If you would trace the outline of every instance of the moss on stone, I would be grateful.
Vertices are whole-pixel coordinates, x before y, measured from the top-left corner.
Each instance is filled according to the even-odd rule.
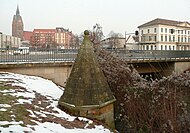
[[[91,42],[89,38],[89,33],[90,32],[86,31],[84,33],[85,35],[79,52],[76,60],[72,69],[70,76],[67,81],[64,93],[61,97],[58,104],[62,106],[69,105],[73,108],[88,106],[97,106],[97,107],[105,105],[107,103],[115,101],[115,99],[111,91],[104,75],[100,67],[96,57],[94,53],[94,50]]]

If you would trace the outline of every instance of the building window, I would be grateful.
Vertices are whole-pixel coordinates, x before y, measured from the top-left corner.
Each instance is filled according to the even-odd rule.
[[[141,34],[143,35],[143,30],[141,30]]]
[[[180,37],[178,37],[178,42],[180,42]]]
[[[185,33],[186,35],[186,30],[184,31]]]
[[[161,50],[163,50],[163,45],[161,45]]]
[[[154,36],[154,40],[156,43],[157,39],[157,36]]]
[[[163,35],[161,35],[161,41],[163,41]]]
[[[167,36],[165,36],[165,42],[167,42]]]
[[[155,34],[157,29],[155,28],[154,28],[154,32]]]
[[[167,33],[167,28],[165,28],[165,33]]]
[[[184,46],[181,46],[181,50],[184,50],[183,47]]]
[[[165,45],[165,50],[167,50],[167,45]]]
[[[150,33],[150,29],[148,29],[148,33]]]
[[[147,44],[146,49],[149,50],[149,46]]]
[[[183,37],[181,37],[181,42],[183,42]]]
[[[171,36],[169,36],[169,42],[171,42]]]
[[[153,50],[153,46],[151,44],[151,50]]]
[[[149,37],[149,41],[152,41],[152,37],[150,35]]]
[[[183,30],[181,30],[181,34],[183,34]]]
[[[190,34],[190,31],[188,31],[188,34]]]
[[[171,46],[169,46],[169,50],[171,50]]]
[[[142,35],[141,40],[143,43],[144,41],[144,37]]]
[[[188,42],[190,42],[190,38],[188,38]]]
[[[180,30],[177,30],[177,33],[180,34]]]
[[[173,50],[175,50],[175,46],[173,46]]]
[[[163,33],[163,28],[161,28],[161,32]]]
[[[175,42],[175,36],[173,36],[173,42]]]
[[[185,41],[186,42],[187,42],[186,37],[184,37]]]

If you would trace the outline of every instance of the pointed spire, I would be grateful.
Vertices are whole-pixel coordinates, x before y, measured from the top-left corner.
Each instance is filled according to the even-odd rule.
[[[18,3],[17,6],[16,15],[20,15]]]
[[[71,108],[75,107],[74,110],[76,110],[80,108],[87,109],[103,107],[115,101],[115,98],[112,93],[110,89],[106,79],[99,65],[98,61],[94,52],[92,43],[89,38],[89,32],[87,29],[84,33],[84,39],[77,57],[76,62],[75,62],[71,72],[70,77],[69,77],[66,85],[65,90],[59,101],[59,105],[68,108],[66,107]]]

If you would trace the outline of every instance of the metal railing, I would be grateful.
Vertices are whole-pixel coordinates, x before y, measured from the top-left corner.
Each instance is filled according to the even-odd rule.
[[[0,48],[0,63],[36,63],[55,62],[70,62],[75,61],[76,58],[78,53],[78,49],[34,49],[36,48],[24,49],[20,50],[15,48],[8,49],[2,48]],[[185,59],[190,60],[190,51],[174,51],[148,50],[133,50],[115,49],[109,50],[111,49],[107,50],[111,52],[114,54],[118,57],[122,59],[127,61],[136,60],[168,60],[176,60]]]
[[[186,59],[190,60],[190,51],[181,51],[165,50],[164,51],[158,50],[125,50],[121,49],[123,50],[113,49],[115,50],[107,50],[113,53],[118,57],[124,60],[177,60]]]
[[[0,61],[1,65],[3,63],[35,63],[52,62],[61,62],[74,61],[78,53],[78,49],[34,49],[20,49],[16,48],[6,49],[1,48],[0,51]]]

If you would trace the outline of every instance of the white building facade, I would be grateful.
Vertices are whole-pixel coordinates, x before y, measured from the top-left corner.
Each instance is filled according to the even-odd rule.
[[[20,46],[21,44],[21,39],[20,38],[8,35],[7,35],[0,33],[0,48],[15,48]]]
[[[139,29],[139,48],[142,50],[190,50],[190,23],[186,22],[182,22],[170,20],[162,19],[155,19],[138,27]]]

